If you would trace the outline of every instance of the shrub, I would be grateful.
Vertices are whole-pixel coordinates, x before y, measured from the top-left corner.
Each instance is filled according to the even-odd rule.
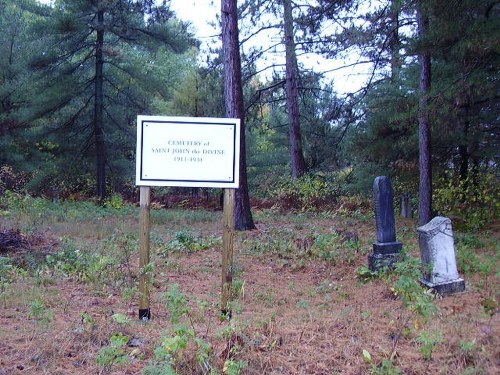
[[[295,180],[288,176],[282,176],[277,178],[269,187],[268,194],[279,201],[280,205],[286,208],[308,209],[317,208],[323,204],[328,199],[334,200],[334,198],[337,194],[331,183],[322,175],[305,175],[300,178]]]
[[[479,230],[496,219],[500,212],[500,188],[498,182],[498,178],[492,173],[481,174],[481,178],[475,181],[470,177],[464,180],[458,180],[447,175],[437,183],[439,187],[434,189],[433,201],[436,211],[442,215],[456,218],[455,225],[458,229],[471,230]]]

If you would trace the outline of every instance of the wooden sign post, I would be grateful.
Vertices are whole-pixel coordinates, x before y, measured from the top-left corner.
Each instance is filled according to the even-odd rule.
[[[139,267],[140,271],[139,282],[139,319],[144,320],[149,320],[151,316],[149,301],[150,295],[150,276],[148,272],[150,260],[150,192],[151,188],[148,186],[140,186],[140,250]]]
[[[224,225],[223,240],[222,295],[221,312],[230,318],[230,308],[233,262],[234,212],[235,191],[239,185],[240,120],[223,118],[200,118],[153,116],[137,116],[136,186],[140,186],[140,218],[141,234],[140,239],[139,318],[143,320],[151,320],[150,299],[150,226],[150,194],[151,186],[167,186],[224,188]]]
[[[231,297],[233,270],[233,250],[234,228],[234,216],[235,194],[235,189],[224,189],[224,222],[223,243],[222,266],[222,287],[221,308],[221,312],[224,317],[231,318],[231,307],[230,303],[232,299]]]

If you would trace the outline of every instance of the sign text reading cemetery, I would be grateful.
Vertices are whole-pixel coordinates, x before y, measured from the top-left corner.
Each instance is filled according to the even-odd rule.
[[[170,186],[203,187],[238,188],[239,182],[239,157],[240,119],[149,116],[137,116],[137,151],[136,184],[144,186]]]

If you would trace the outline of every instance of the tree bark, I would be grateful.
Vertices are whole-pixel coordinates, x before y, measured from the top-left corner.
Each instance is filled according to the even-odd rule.
[[[221,0],[222,32],[222,43],[224,67],[224,87],[226,116],[229,118],[240,118],[240,148],[239,175],[240,187],[236,190],[235,209],[235,229],[240,230],[250,230],[255,228],[250,208],[250,203],[247,179],[246,160],[245,129],[243,95],[241,72],[241,61],[239,47],[237,4],[237,0]]]
[[[428,48],[424,45],[419,53],[420,73],[420,81],[419,88],[420,92],[418,116],[419,132],[419,169],[420,173],[419,192],[419,225],[423,225],[431,220],[432,212],[432,177],[431,154],[431,127],[428,114],[429,110],[429,94],[431,86],[431,57]],[[428,34],[429,20],[425,7],[424,0],[417,1],[417,12],[418,34],[419,39],[423,41]]]
[[[391,6],[389,15],[390,31],[390,39],[389,43],[391,67],[391,82],[396,82],[399,78],[401,67],[401,58],[400,54],[401,42],[399,35],[399,21],[400,5],[400,1],[396,0],[391,0]]]
[[[94,114],[94,132],[96,156],[96,193],[98,198],[101,203],[106,199],[106,177],[105,173],[106,155],[103,124],[103,70],[104,60],[103,56],[104,36],[104,10],[99,6],[102,4],[98,3],[95,53],[95,91]]]
[[[298,95],[298,69],[293,30],[293,22],[292,5],[291,0],[283,0],[284,12],[284,35],[286,59],[286,81],[287,103],[289,126],[289,141],[290,145],[292,177],[294,179],[300,178],[306,172],[306,165],[302,148],[302,142],[300,126],[300,115]]]

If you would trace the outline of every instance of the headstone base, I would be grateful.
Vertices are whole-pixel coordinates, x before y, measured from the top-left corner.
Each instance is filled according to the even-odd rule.
[[[368,265],[371,272],[377,272],[384,268],[394,269],[395,265],[399,259],[401,253],[393,253],[391,254],[372,254],[368,255]]]
[[[374,254],[393,254],[401,252],[402,248],[402,243],[397,241],[393,242],[385,242],[383,243],[378,241],[373,244],[373,250]]]
[[[465,292],[465,283],[464,279],[460,278],[459,279],[453,280],[447,282],[439,283],[433,283],[424,279],[420,279],[421,284],[422,284],[426,287],[431,289],[442,296],[445,296],[457,293]]]
[[[151,312],[149,308],[145,308],[147,309],[139,309],[139,319],[143,321],[147,321],[151,320]]]

